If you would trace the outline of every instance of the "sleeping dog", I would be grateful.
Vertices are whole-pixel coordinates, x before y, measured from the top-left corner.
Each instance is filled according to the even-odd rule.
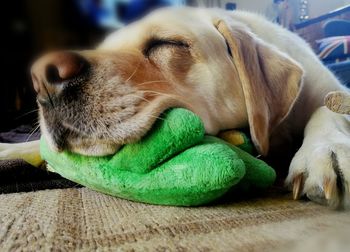
[[[51,148],[57,151],[68,150],[85,155],[99,156],[115,153],[121,145],[139,140],[164,110],[171,107],[184,107],[196,113],[203,120],[207,134],[216,135],[220,130],[248,127],[255,147],[261,155],[266,155],[291,144],[297,136],[304,136],[302,144],[292,160],[286,182],[293,190],[294,199],[304,195],[315,201],[325,203],[333,207],[350,207],[350,125],[346,116],[334,113],[322,105],[327,92],[340,90],[347,92],[329,70],[323,66],[306,42],[296,35],[274,24],[255,14],[240,11],[228,12],[222,10],[185,8],[175,9],[159,9],[141,20],[113,33],[102,42],[97,49],[88,51],[66,51],[51,53],[39,59],[32,67],[33,86],[37,93],[41,131]],[[23,158],[36,166],[41,162],[38,141],[14,145],[2,144],[0,150],[0,158]]]

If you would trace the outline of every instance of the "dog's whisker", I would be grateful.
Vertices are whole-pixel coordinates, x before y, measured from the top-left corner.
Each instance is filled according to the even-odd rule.
[[[168,98],[177,99],[182,101],[180,102],[188,106],[189,108],[192,107],[190,103],[184,101],[182,97],[179,95],[172,94],[168,94],[160,92],[149,90],[143,90],[145,91],[141,91],[145,93],[150,93],[157,94],[163,96],[170,97]]]
[[[28,137],[27,138],[25,142],[28,142],[29,140],[33,135],[34,134],[37,132],[40,126],[41,125],[37,125],[32,131]]]
[[[162,117],[158,116],[150,115],[152,114],[147,114],[146,116],[157,119],[157,120],[166,121],[166,119]],[[169,128],[173,133],[174,131],[174,130],[171,126],[171,125],[170,123]]]
[[[46,93],[52,108],[54,108],[54,104],[51,96],[46,85],[48,84],[43,83],[43,85],[45,92]]]
[[[28,115],[33,113],[38,112],[39,109],[36,109],[29,111],[21,115],[19,115],[19,116],[15,118],[17,120],[22,118]]]
[[[144,85],[156,83],[167,83],[167,81],[157,80],[153,81],[148,81],[137,84],[135,85],[141,86],[139,85]]]
[[[139,61],[139,62],[135,69],[132,73],[125,81],[126,82],[128,82],[136,73],[141,63],[141,61]]]
[[[148,103],[149,103],[152,102],[147,99],[141,96],[139,96],[135,94],[130,94],[126,96],[128,96],[135,97],[140,99]]]
[[[157,116],[148,114],[147,116],[146,114],[146,116],[158,119],[164,121],[165,121],[165,118],[164,118]]]
[[[160,95],[167,96],[173,98],[177,96],[177,95],[170,94],[172,95],[164,93],[151,90],[144,90],[141,92],[147,93],[151,93]]]
[[[32,123],[32,125],[33,127],[40,126],[40,122],[36,120],[36,121]]]

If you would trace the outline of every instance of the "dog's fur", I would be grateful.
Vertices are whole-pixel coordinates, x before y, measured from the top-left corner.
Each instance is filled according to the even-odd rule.
[[[349,183],[350,179],[350,126],[346,116],[336,114],[326,109],[323,105],[325,95],[330,91],[345,90],[331,72],[325,68],[307,44],[298,36],[254,14],[239,11],[229,12],[218,10],[182,8],[159,10],[139,21],[124,28],[109,36],[96,50],[79,52],[90,64],[89,71],[64,87],[55,85],[51,106],[39,106],[41,129],[43,135],[55,150],[67,149],[85,155],[102,155],[115,153],[120,145],[137,140],[145,134],[162,111],[170,107],[178,106],[190,109],[202,118],[207,133],[215,135],[222,130],[249,126],[252,139],[258,151],[263,155],[288,144],[296,137],[304,134],[303,144],[292,161],[286,183],[293,184],[295,199],[304,193],[311,199],[337,207],[348,206],[350,199]],[[3,147],[1,157],[6,158],[17,156],[16,150],[28,150],[25,144]],[[43,59],[32,68],[38,68]]]

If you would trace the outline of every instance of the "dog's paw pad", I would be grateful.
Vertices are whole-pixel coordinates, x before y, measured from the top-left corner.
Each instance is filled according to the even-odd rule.
[[[324,101],[327,108],[334,112],[344,114],[350,114],[350,98],[349,94],[345,92],[335,91],[327,94]]]

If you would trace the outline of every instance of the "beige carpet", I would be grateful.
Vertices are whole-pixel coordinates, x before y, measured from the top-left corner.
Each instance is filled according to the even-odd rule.
[[[321,246],[320,252],[327,248],[340,245],[343,241],[328,242],[334,238],[341,240],[341,235],[346,234],[347,240],[343,243],[345,250],[349,248],[347,241],[350,237],[347,227],[350,227],[350,213],[333,211],[310,202],[290,200],[289,196],[277,195],[262,199],[253,199],[245,201],[224,203],[207,207],[187,208],[156,206],[132,202],[100,194],[84,188],[74,189],[58,189],[26,193],[6,194],[0,195],[0,251],[69,251],[73,250],[88,251],[100,250],[107,251],[172,251],[264,251],[279,250],[283,251],[287,249],[302,251],[308,246],[308,251],[315,246]],[[334,237],[326,232],[334,232]]]

